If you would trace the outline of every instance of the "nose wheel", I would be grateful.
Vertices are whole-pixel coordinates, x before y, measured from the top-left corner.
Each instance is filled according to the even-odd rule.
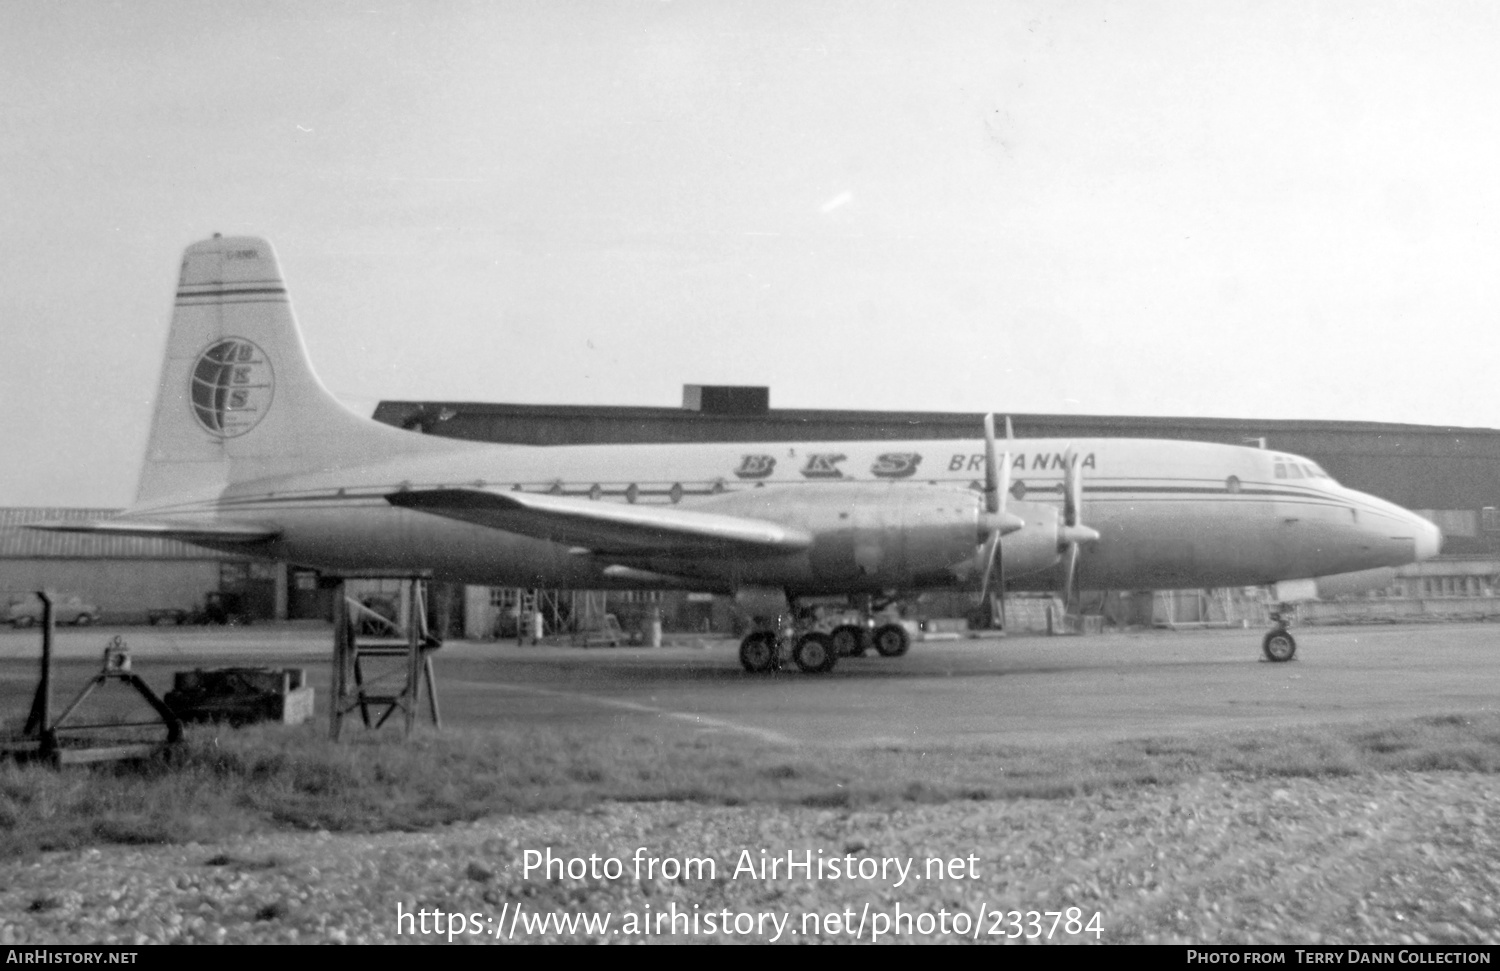
[[[1285,628],[1277,628],[1267,633],[1262,644],[1263,654],[1268,661],[1279,663],[1289,661],[1294,657],[1296,650],[1296,641]]]

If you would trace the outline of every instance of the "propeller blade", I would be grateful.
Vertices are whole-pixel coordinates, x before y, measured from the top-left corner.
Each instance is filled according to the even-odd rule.
[[[985,545],[984,557],[985,563],[980,590],[981,596],[981,602],[985,602],[990,594],[990,584],[992,575],[999,559],[1000,541],[1000,535],[998,531],[993,531]]]
[[[1001,626],[1005,624],[1004,558],[1001,548],[1002,536],[1024,527],[1024,520],[1006,512],[1011,474],[1011,455],[1008,451],[997,455],[994,413],[986,413],[984,417],[984,479],[983,490],[985,515],[981,518],[984,541],[984,567],[980,590],[980,603],[990,604],[992,579],[998,572]],[[1014,438],[1011,422],[1008,416],[1006,422],[1007,442]]]
[[[1077,466],[1077,457],[1070,444],[1064,455],[1063,512],[1058,529],[1058,552],[1065,552],[1068,545],[1095,542],[1101,535],[1095,530],[1081,523],[1082,516],[1081,511],[1083,487],[1082,475]]]
[[[999,558],[998,567],[998,596],[1001,630],[1008,632],[1008,623],[1006,613],[1006,587],[1004,559],[1003,555]]]
[[[1082,524],[1082,476],[1077,463],[1077,457],[1070,444],[1064,453],[1063,514],[1058,527],[1058,550],[1064,555],[1061,592],[1065,613],[1071,613],[1074,605],[1076,578],[1081,544],[1095,542],[1101,535],[1095,530]]]
[[[984,488],[985,512],[995,515],[1001,511],[1002,498],[999,493],[999,480],[996,465],[996,445],[993,413],[986,413],[984,417],[984,441],[985,445],[984,458]]]
[[[1071,527],[1080,525],[1082,490],[1082,480],[1077,467],[1077,457],[1070,444],[1064,455],[1064,511],[1063,524]]]
[[[985,437],[983,494],[984,514],[980,521],[980,535],[987,543],[991,533],[1007,534],[1023,527],[1025,521],[1005,511],[1011,472],[1011,456],[1008,451],[997,456],[994,432],[994,414],[986,414],[984,419]]]
[[[1064,570],[1061,589],[1061,594],[1065,613],[1071,613],[1074,600],[1076,571],[1080,549],[1079,544],[1075,542],[1068,545],[1064,555]]]

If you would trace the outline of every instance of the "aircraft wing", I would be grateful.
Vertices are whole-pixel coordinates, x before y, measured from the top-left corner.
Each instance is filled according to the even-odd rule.
[[[706,557],[728,554],[769,555],[797,552],[810,546],[813,538],[806,531],[770,521],[669,507],[632,505],[531,493],[470,488],[438,488],[401,491],[385,496],[390,504],[511,532],[579,547],[600,555]]]
[[[144,520],[118,519],[90,521],[58,521],[29,524],[25,528],[53,532],[67,532],[89,534],[97,536],[124,536],[169,539],[192,543],[235,544],[251,544],[275,539],[279,534],[278,530],[250,524],[224,523],[185,523],[162,520]]]

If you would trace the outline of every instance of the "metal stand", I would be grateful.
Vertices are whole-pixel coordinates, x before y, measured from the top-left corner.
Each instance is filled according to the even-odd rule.
[[[44,590],[36,593],[43,603],[42,646],[39,680],[25,727],[19,736],[0,740],[0,753],[18,758],[43,758],[57,765],[150,756],[181,739],[182,723],[141,678],[131,672],[128,648],[119,636],[114,637],[105,648],[102,669],[54,722],[51,717],[51,693],[55,623],[53,598]],[[112,721],[93,724],[67,724],[69,720],[91,693],[112,681],[121,682],[136,691],[160,717],[157,721],[133,722]],[[75,737],[72,745],[65,745],[66,733],[161,727],[166,737],[156,740],[114,739],[110,742],[92,744]]]
[[[364,728],[381,728],[396,711],[402,712],[404,734],[410,735],[416,723],[422,694],[426,695],[432,725],[442,728],[431,654],[442,642],[427,631],[425,603],[425,579],[405,576],[405,628],[348,596],[342,583],[335,598],[334,649],[330,707],[330,737],[339,740],[345,719],[357,710]],[[366,661],[375,662],[368,671]]]
[[[54,759],[59,764],[70,764],[149,756],[180,740],[183,726],[173,711],[160,700],[143,680],[131,671],[128,648],[122,638],[116,634],[105,648],[102,667],[52,725],[41,734],[41,754]],[[159,720],[138,722],[109,722],[76,725],[67,724],[70,718],[96,689],[103,687],[112,681],[122,683],[136,691],[159,716]],[[157,741],[96,744],[68,747],[63,745],[61,733],[158,727],[165,728],[166,738]]]

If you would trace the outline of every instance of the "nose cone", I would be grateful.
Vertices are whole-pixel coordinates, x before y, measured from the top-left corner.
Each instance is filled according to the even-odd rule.
[[[1439,553],[1442,543],[1442,533],[1440,528],[1435,524],[1421,517],[1415,517],[1417,521],[1415,548],[1417,560],[1424,560],[1434,557]]]

